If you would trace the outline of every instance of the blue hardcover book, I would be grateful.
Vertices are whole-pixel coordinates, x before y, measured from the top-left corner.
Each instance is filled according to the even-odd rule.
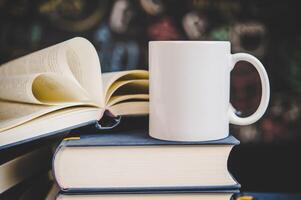
[[[65,139],[59,146],[53,160],[53,169],[56,180],[58,184],[64,191],[73,192],[134,192],[157,191],[194,191],[231,190],[239,189],[240,186],[227,170],[227,162],[230,150],[240,142],[232,136],[219,140],[202,142],[179,142],[165,141],[154,139],[149,136],[147,131],[139,130],[136,131],[103,133],[93,134],[83,134]]]
[[[237,190],[209,190],[191,191],[179,190],[177,191],[146,191],[135,193],[131,192],[123,193],[118,192],[112,193],[94,192],[90,193],[81,192],[73,193],[60,192],[56,197],[57,200],[68,200],[72,199],[91,200],[109,200],[124,199],[147,200],[173,200],[177,199],[186,200],[231,200],[232,195],[240,192]]]
[[[60,191],[58,185],[54,183],[51,189],[50,189],[46,199],[68,200],[72,199],[91,200],[108,200],[125,199],[148,200],[152,199],[153,200],[172,200],[176,199],[187,200],[230,200],[233,194],[239,194],[239,190],[199,190],[188,191],[184,190],[168,191],[152,191],[146,190],[148,191],[133,192],[129,191],[121,192],[105,192],[101,191],[91,192],[85,192],[87,191],[81,192],[80,191],[69,193],[71,192]]]

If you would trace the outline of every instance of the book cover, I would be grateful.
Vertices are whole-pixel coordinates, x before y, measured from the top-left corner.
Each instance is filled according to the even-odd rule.
[[[240,142],[236,138],[231,135],[225,138],[219,140],[188,142],[168,141],[156,139],[150,137],[147,130],[136,130],[132,131],[116,132],[111,132],[107,131],[102,133],[90,134],[81,134],[78,139],[65,139],[60,145],[67,146],[135,146],[156,145],[238,145]]]
[[[231,190],[239,189],[240,185],[237,182],[227,170],[227,158],[233,146],[238,145],[239,141],[231,135],[226,138],[220,140],[199,142],[184,142],[166,141],[155,139],[150,137],[147,130],[134,130],[132,131],[108,132],[89,134],[82,134],[78,135],[74,134],[70,137],[63,140],[57,149],[53,162],[53,171],[58,183],[63,190],[69,192],[144,192],[148,191],[152,192],[157,191],[196,191]],[[194,148],[182,154],[182,158],[187,159],[194,166],[203,166],[201,162],[212,163],[203,169],[210,170],[207,172],[202,172],[198,167],[190,170],[189,164],[185,163],[185,167],[191,171],[187,177],[199,176],[208,178],[208,175],[202,176],[213,171],[212,166],[216,167],[213,162],[219,157],[221,158],[217,173],[224,174],[221,180],[226,180],[216,185],[211,181],[205,181],[203,185],[194,183],[190,185],[190,180],[186,180],[185,185],[178,179],[175,183],[170,181],[160,185],[152,184],[157,182],[152,178],[151,184],[138,183],[140,179],[132,168],[139,167],[136,169],[146,176],[150,173],[155,173],[151,166],[156,163],[162,166],[158,172],[163,172],[168,169],[160,162],[165,162],[164,156],[161,155],[161,160],[148,160],[156,157],[160,157],[158,153],[165,152],[169,149],[177,149],[175,153],[185,151],[191,147]],[[104,184],[105,175],[108,179],[124,179],[126,174],[128,181],[123,181],[118,185],[109,185],[112,183]],[[107,153],[106,164],[96,163],[102,158],[99,157]],[[88,184],[74,183],[71,179],[77,180],[77,175]],[[210,156],[206,158],[201,156],[208,152],[212,155],[218,155],[218,157],[211,159]],[[147,165],[136,164],[136,161],[142,162],[146,158]],[[100,175],[105,170],[114,167],[113,171]],[[178,172],[176,169],[172,169],[179,174],[184,173],[181,166]],[[135,149],[135,157],[131,157],[133,152],[128,149]],[[167,158],[172,162],[176,161],[178,158]],[[198,163],[195,162],[193,156],[198,156]],[[111,157],[108,149],[115,151]],[[202,173],[193,175],[196,171],[197,170]],[[66,161],[71,157],[76,160]],[[88,154],[89,160],[80,160],[86,158]],[[189,155],[196,150],[197,154]],[[67,166],[70,161],[73,167]],[[64,155],[67,149],[71,151]],[[76,168],[76,173],[70,172]],[[78,167],[84,163],[85,167]],[[70,169],[64,172],[61,169]],[[110,175],[121,174],[115,177]],[[133,181],[135,176],[138,182]],[[202,153],[197,153],[202,148]],[[172,173],[169,178],[173,178]],[[87,169],[93,165],[93,168]],[[124,158],[129,155],[129,158]],[[96,168],[100,170],[95,171]]]

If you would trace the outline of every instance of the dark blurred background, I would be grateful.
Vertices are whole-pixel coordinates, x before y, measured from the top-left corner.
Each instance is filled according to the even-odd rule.
[[[301,179],[300,152],[301,154],[301,100],[301,19],[299,1],[248,0],[242,1],[218,0],[189,0],[185,1],[163,0],[52,0],[0,0],[0,64],[12,59],[76,36],[86,37],[94,44],[98,51],[103,72],[133,69],[148,69],[148,41],[153,40],[230,40],[232,44],[232,53],[241,52],[251,53],[262,61],[269,75],[271,86],[271,99],[269,108],[264,117],[258,123],[248,126],[231,126],[232,133],[241,141],[241,145],[235,148],[230,157],[229,164],[229,169],[242,185],[242,191],[293,192],[301,192],[301,187],[298,183]],[[241,112],[241,116],[246,116],[255,111],[259,101],[261,90],[259,77],[248,63],[240,62],[232,73],[231,82],[231,101]]]

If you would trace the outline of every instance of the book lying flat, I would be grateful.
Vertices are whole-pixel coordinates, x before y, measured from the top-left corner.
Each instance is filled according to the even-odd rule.
[[[59,188],[57,184],[53,184],[47,195],[46,200],[78,200],[158,200],[195,200],[230,200],[232,195],[239,193],[239,190],[213,190],[185,191],[181,190],[175,191],[144,191],[136,193],[132,192],[113,192],[115,193],[109,192],[106,193],[102,192],[84,192],[70,193],[60,192]]]
[[[1,179],[0,184],[0,194],[15,186],[20,183],[49,169],[51,163],[51,159],[52,153],[50,145],[44,146],[38,149],[36,149],[23,155],[17,157],[7,162],[0,164],[0,175]]]
[[[19,184],[0,194],[0,199],[3,200],[39,200],[43,199],[47,196],[49,191],[52,186],[52,182],[49,178],[47,171],[45,171],[41,173],[29,178]],[[51,200],[55,199],[56,198],[52,198]]]
[[[233,194],[239,192],[235,190],[230,190],[228,191],[201,191],[193,192],[179,191],[175,192],[153,193],[141,193],[111,194],[83,193],[79,194],[67,194],[62,193],[57,196],[56,200],[231,200],[231,198]]]
[[[92,44],[87,40],[83,38],[77,37],[11,61],[0,66],[0,149],[13,144],[25,142],[30,138],[34,138],[63,130],[67,130],[73,127],[78,127],[101,119],[105,112],[111,116],[132,115],[142,115],[148,113],[148,72],[143,70],[139,70],[105,73],[102,74],[99,59],[96,51]]]
[[[129,131],[129,132],[94,134],[83,134],[78,137],[66,138],[59,146],[54,157],[53,164],[54,175],[59,186],[66,191],[146,191],[144,190],[155,191],[159,190],[170,191],[179,190],[228,189],[239,188],[240,186],[230,174],[227,169],[227,162],[229,154],[234,145],[240,142],[233,137],[233,135],[221,140],[202,142],[175,142],[158,140],[149,137],[147,131]]]

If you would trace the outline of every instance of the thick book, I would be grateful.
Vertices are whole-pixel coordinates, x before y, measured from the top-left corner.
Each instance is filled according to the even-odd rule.
[[[115,193],[109,192],[78,192],[72,193],[60,192],[59,188],[57,184],[53,184],[47,195],[46,200],[79,200],[230,200],[233,194],[238,194],[240,190],[203,190],[187,191],[183,190],[171,191],[154,191],[130,192],[113,192]]]
[[[0,149],[19,143],[25,142],[32,138],[36,138],[92,123],[99,121],[106,112],[111,117],[126,115],[142,115],[148,113],[148,72],[143,70],[122,71],[118,72],[102,73],[99,59],[96,51],[93,45],[87,40],[83,38],[77,37],[11,61],[0,66]]]
[[[227,189],[239,188],[240,186],[227,170],[227,162],[229,154],[232,148],[240,142],[233,137],[233,135],[221,140],[201,142],[180,142],[164,141],[150,138],[147,131],[138,130],[140,131],[132,131],[115,133],[89,134],[83,134],[77,137],[67,138],[60,144],[54,156],[53,165],[54,176],[61,189],[69,192],[76,191],[143,191],[147,190],[152,191],[198,190]]]

